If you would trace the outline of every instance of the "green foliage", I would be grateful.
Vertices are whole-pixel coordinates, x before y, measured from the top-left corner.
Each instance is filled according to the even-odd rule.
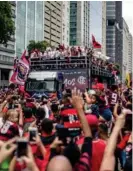
[[[8,45],[7,44],[7,43],[11,38],[12,35],[14,35],[15,29],[15,25],[13,20],[12,19],[12,13],[11,6],[10,2],[6,1],[0,1],[0,44]]]
[[[29,45],[27,47],[29,52],[31,52],[31,51],[36,49],[42,52],[43,50],[44,52],[49,45],[50,47],[49,43],[48,43],[45,41],[40,41],[36,42],[33,40],[32,39],[29,43]]]

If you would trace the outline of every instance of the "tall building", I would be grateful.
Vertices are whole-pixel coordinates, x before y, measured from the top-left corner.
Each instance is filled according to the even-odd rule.
[[[128,65],[126,64],[128,64],[128,60],[129,46],[129,29],[127,24],[125,20],[124,19],[123,17],[123,60],[122,64],[123,62],[122,67],[122,80],[124,84],[126,77],[126,73],[128,69]]]
[[[102,54],[106,55],[106,1],[102,1]]]
[[[62,44],[66,45],[64,46],[69,46],[69,25],[70,21],[69,23],[70,19],[70,1],[63,1],[62,4]]]
[[[42,1],[17,1],[16,4],[17,4],[16,7],[16,56],[20,57],[24,50],[25,49],[27,48],[27,44],[28,45],[30,40],[41,41],[44,39],[44,2]]]
[[[9,81],[9,76],[10,72],[13,68],[13,63],[15,55],[15,37],[14,35],[12,36],[10,41],[8,41],[7,46],[6,48],[4,45],[0,44],[0,86],[5,86],[3,85],[7,86],[9,82],[8,79]],[[12,3],[10,0],[12,11],[12,19],[14,22],[15,24],[16,12],[16,4],[13,0]]]
[[[70,44],[70,45],[87,46],[89,46],[89,24],[90,8],[90,2],[88,1],[70,1],[70,42],[69,40]]]
[[[51,46],[55,46],[56,48],[60,43],[61,45],[62,37],[62,1],[45,1],[44,4],[44,40],[50,43]]]
[[[132,73],[132,65],[133,51],[133,36],[129,33],[128,37],[129,35],[129,40],[128,44],[129,42],[128,47],[129,45],[128,52],[128,58],[127,62],[128,70],[129,73]]]
[[[111,60],[116,63],[119,64],[121,73],[122,71],[122,58],[123,40],[122,31],[123,27],[122,10],[122,1],[107,1],[106,4],[106,19],[107,23],[106,28],[106,55],[112,58],[111,59]]]

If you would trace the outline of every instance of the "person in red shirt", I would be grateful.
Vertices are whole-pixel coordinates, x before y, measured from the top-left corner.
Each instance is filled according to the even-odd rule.
[[[100,169],[101,163],[103,158],[104,152],[106,145],[106,141],[103,140],[98,138],[96,135],[98,131],[98,122],[99,124],[98,118],[94,115],[89,114],[89,115],[86,116],[86,117],[91,129],[93,138],[92,145],[92,164],[91,171],[99,171]],[[78,145],[82,145],[84,141],[84,137],[81,137],[77,142]]]
[[[70,102],[71,94],[65,94],[63,98],[63,102],[64,106],[65,107],[61,108],[60,114],[61,120],[61,124],[64,125],[65,128],[78,127],[80,127],[80,123],[78,118],[77,115],[77,111]]]
[[[19,120],[19,112],[17,110],[11,109],[9,110],[8,111],[8,112],[4,114],[3,118],[1,118],[0,125],[0,140],[3,141],[8,141],[10,139],[16,137],[14,136],[19,136],[20,132],[19,134],[19,124],[18,126]]]
[[[35,121],[35,117],[33,117],[32,110],[32,109],[28,107],[23,109],[24,119],[24,127],[23,128],[24,132],[28,132],[28,129],[32,122],[33,123]]]
[[[51,110],[52,112],[49,119],[53,121],[55,123],[59,123],[60,121],[59,107],[59,105],[57,104],[52,104],[51,106]]]

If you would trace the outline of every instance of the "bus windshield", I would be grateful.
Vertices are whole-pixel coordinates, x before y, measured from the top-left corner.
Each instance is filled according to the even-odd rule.
[[[42,81],[27,81],[26,86],[26,90],[27,92],[30,91],[28,92],[32,91],[36,91],[41,92],[46,91],[51,92],[56,91],[55,88],[55,81],[53,80],[54,81],[49,80],[46,80]]]

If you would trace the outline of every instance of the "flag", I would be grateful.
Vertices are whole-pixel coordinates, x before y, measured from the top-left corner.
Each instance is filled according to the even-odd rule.
[[[101,44],[100,44],[96,41],[94,36],[92,34],[92,42],[93,48],[101,48]]]
[[[24,85],[25,82],[27,78],[27,76],[29,72],[29,62],[26,58],[26,50],[25,50],[17,64],[11,77],[10,82],[20,85]]]
[[[129,88],[130,86],[130,82],[131,82],[130,78],[130,74],[128,72],[126,75],[126,84]]]

